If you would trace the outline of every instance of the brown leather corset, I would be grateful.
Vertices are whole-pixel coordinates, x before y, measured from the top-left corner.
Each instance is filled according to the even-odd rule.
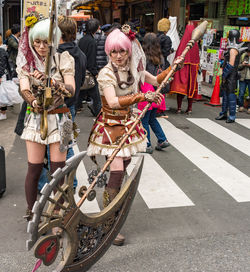
[[[121,120],[128,119],[131,115],[130,107],[125,108],[121,109],[111,109],[108,104],[106,100],[105,96],[101,96],[102,104],[102,108],[103,118],[111,119],[116,120]]]

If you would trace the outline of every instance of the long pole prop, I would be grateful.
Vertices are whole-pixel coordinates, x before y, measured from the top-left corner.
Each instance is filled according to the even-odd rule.
[[[143,117],[150,107],[152,103],[148,103],[139,116],[138,116],[133,124],[129,130],[124,136],[118,146],[113,152],[111,156],[110,156],[101,170],[95,178],[82,197],[78,202],[77,205],[79,207],[81,206],[87,197],[89,193],[95,186],[97,182],[98,178],[104,174],[108,167],[114,159],[125,143],[132,132]],[[206,20],[197,27],[193,30],[191,40],[188,42],[186,47],[182,53],[180,57],[183,58],[183,63],[185,57],[188,52],[194,45],[204,34],[206,30],[208,22]],[[167,75],[163,81],[157,89],[155,93],[157,94],[160,93],[161,89],[166,85],[168,81],[178,69],[178,64],[175,63],[171,68],[170,72]]]

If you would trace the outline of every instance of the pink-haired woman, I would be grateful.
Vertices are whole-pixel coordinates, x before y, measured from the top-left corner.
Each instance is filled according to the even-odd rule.
[[[130,106],[142,101],[146,101],[160,103],[163,96],[152,92],[146,93],[138,93],[138,85],[140,81],[145,81],[157,87],[161,83],[168,71],[164,71],[156,77],[145,71],[145,56],[141,47],[138,41],[133,39],[133,35],[127,35],[115,28],[108,36],[105,45],[105,51],[109,58],[109,62],[100,72],[97,79],[102,102],[102,109],[92,129],[89,139],[88,156],[104,155],[109,157],[118,145],[119,141],[123,135],[132,125],[136,117],[132,112]],[[108,183],[104,192],[103,201],[105,207],[113,200],[120,190],[126,168],[131,160],[131,156],[139,152],[145,152],[147,144],[146,134],[140,122],[110,165],[110,175]],[[115,240],[113,244],[120,245],[124,244],[124,238],[120,233]]]

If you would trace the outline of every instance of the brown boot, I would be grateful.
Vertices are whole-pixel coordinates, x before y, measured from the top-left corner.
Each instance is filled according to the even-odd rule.
[[[103,204],[104,208],[108,206],[119,192],[119,190],[107,187],[103,194]],[[113,245],[120,246],[124,245],[125,237],[119,233],[113,242]]]
[[[22,217],[28,221],[28,222],[32,220],[33,216],[33,214],[32,209],[31,211],[28,207],[26,210],[26,215]]]

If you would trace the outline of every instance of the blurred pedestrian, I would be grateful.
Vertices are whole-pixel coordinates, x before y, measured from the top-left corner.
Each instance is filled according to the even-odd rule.
[[[86,35],[85,35],[80,39],[79,43],[79,47],[85,54],[87,58],[87,69],[94,78],[95,82],[95,86],[89,89],[81,91],[79,97],[77,104],[77,108],[80,108],[82,104],[83,99],[86,95],[92,99],[92,105],[88,106],[94,116],[97,116],[101,109],[101,101],[97,83],[96,78],[98,74],[98,69],[96,60],[97,48],[96,39],[95,41],[94,35],[98,30],[100,27],[100,21],[94,18],[93,19],[89,19],[86,23]]]
[[[144,28],[140,28],[138,34],[137,32],[136,37],[140,43],[142,45],[144,37],[146,34],[146,30]]]
[[[7,49],[9,56],[9,62],[12,72],[12,78],[15,77],[17,77],[16,68],[16,60],[18,52],[18,48],[20,33],[20,25],[16,24],[14,24],[11,29],[11,33],[12,33],[9,37],[7,42],[8,44],[8,49]]]
[[[97,66],[98,72],[108,63],[108,58],[105,52],[105,46],[106,36],[103,30],[102,32],[102,29],[105,29],[106,31],[109,29],[107,25],[105,25],[105,28],[97,29],[99,30],[95,33],[94,37],[96,41],[97,46],[96,59]],[[109,26],[111,26],[110,23]]]
[[[170,145],[159,123],[156,118],[157,109],[166,110],[165,99],[162,100],[160,105],[153,103],[142,119],[142,123],[147,132],[147,140],[148,138],[146,152],[152,154],[153,152],[153,148],[151,143],[150,130],[150,126],[156,136],[158,141],[155,150],[161,150],[166,147],[171,146]],[[143,40],[143,47],[146,57],[146,71],[147,71],[154,76],[156,76],[161,73],[164,69],[164,59],[161,50],[160,44],[156,34],[152,33],[147,33]],[[141,92],[146,93],[150,91],[155,91],[156,87],[148,83],[143,83],[145,84],[141,84],[141,89],[140,87]],[[148,103],[149,102],[138,102],[138,110],[143,110]]]
[[[248,43],[248,47],[247,52],[243,53],[241,57],[241,60],[239,66],[240,81],[239,82],[239,98],[238,96],[239,104],[239,112],[245,111],[244,110],[244,97],[247,87],[248,89],[248,94],[250,97],[250,43]],[[247,113],[250,114],[250,103],[248,103],[248,108]]]
[[[8,29],[5,33],[5,41],[4,39],[3,44],[8,45],[8,40],[9,36],[13,33],[11,33],[11,29]]]
[[[2,42],[2,35],[0,35],[0,86],[2,82],[2,81],[6,80],[8,74],[9,66],[8,59],[8,55],[6,51],[7,47]],[[2,120],[6,120],[7,118],[6,112],[7,110],[7,106],[2,106],[4,107],[0,107],[0,121]]]
[[[239,40],[240,38],[240,34],[239,30],[234,29],[229,31],[228,39],[228,43],[227,50],[224,55],[223,71],[222,76],[222,82],[220,90],[220,93],[222,97],[222,110],[219,114],[215,119],[218,120],[226,120],[226,123],[234,123],[236,116],[236,95],[235,93],[237,85],[238,75],[238,68],[240,60],[240,44]],[[229,111],[229,116],[227,115]]]
[[[200,58],[199,57],[199,48],[196,42],[191,50],[186,54],[184,62],[184,67],[180,70],[175,73],[173,82],[171,84],[170,93],[177,93],[177,113],[181,113],[182,100],[186,95],[188,100],[188,105],[187,110],[184,112],[191,115],[192,111],[192,106],[194,93],[198,91],[197,74],[198,74]],[[184,35],[176,52],[176,57],[180,56],[185,48],[188,42],[191,38],[192,32],[195,27],[191,24],[187,24]]]
[[[170,23],[169,19],[165,18],[162,18],[162,19],[158,21],[157,28],[158,31],[157,36],[159,40],[161,48],[161,51],[164,58],[166,69],[170,65],[167,58],[172,52],[172,42],[169,36],[166,35],[170,28]]]

